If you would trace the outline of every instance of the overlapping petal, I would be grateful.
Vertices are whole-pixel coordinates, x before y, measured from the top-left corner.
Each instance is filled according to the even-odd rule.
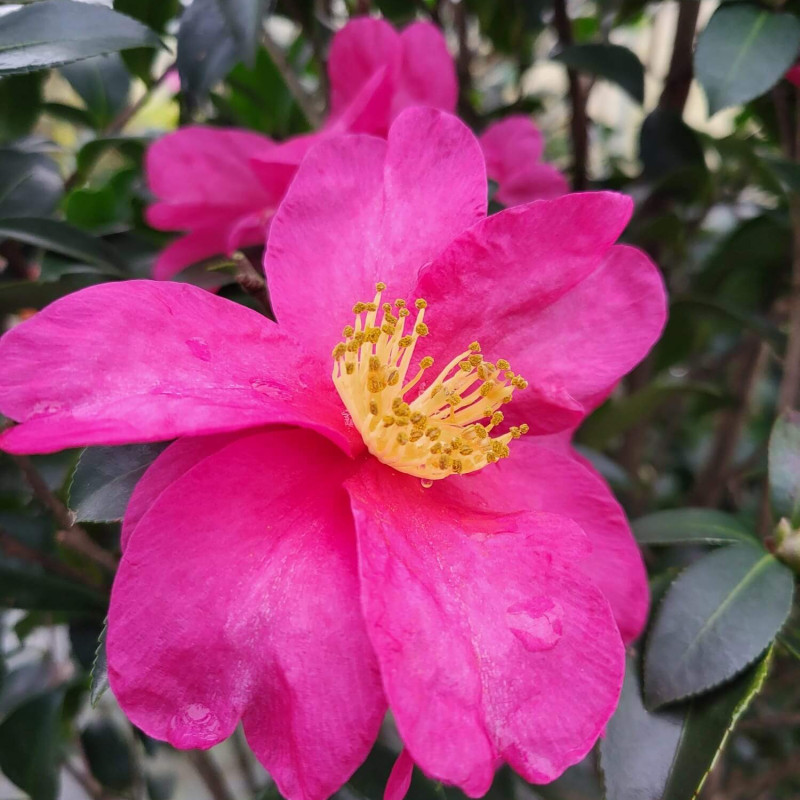
[[[200,435],[274,423],[299,424],[320,431],[347,449],[353,437],[330,383],[328,364],[319,362],[269,320],[255,312],[187,284],[131,281],[98,285],[63,298],[6,334],[0,341],[0,412],[21,424],[2,433],[1,446],[11,452],[50,452],[73,446],[167,440],[182,435]]]
[[[164,473],[156,480],[164,487],[140,519],[126,549],[111,595],[107,648],[111,688],[128,717],[147,734],[182,748],[209,747],[231,734],[240,719],[252,748],[288,800],[325,800],[344,783],[369,752],[386,708],[379,675],[360,611],[353,522],[341,482],[352,462],[318,434],[291,428],[193,442],[195,465],[187,469],[188,461],[170,476],[174,463],[169,447],[150,469]],[[234,499],[236,512],[220,500],[220,496]]]
[[[376,281],[386,281],[391,292],[401,296],[413,287],[418,269],[441,252],[454,237],[486,214],[486,182],[483,158],[474,136],[455,118],[430,109],[410,109],[399,116],[386,142],[369,136],[334,137],[310,150],[272,224],[264,263],[274,310],[281,326],[305,341],[312,341],[326,359],[341,335],[341,329],[352,321],[352,304],[358,300],[371,300]]]
[[[623,646],[606,599],[574,565],[586,553],[586,541],[578,526],[563,517],[527,512],[504,516],[477,508],[461,482],[439,481],[427,490],[420,482],[369,459],[348,483],[357,528],[362,599],[369,634],[378,658],[386,692],[400,735],[414,762],[432,777],[454,784],[475,798],[488,791],[496,767],[504,760],[530,782],[549,782],[588,752],[614,709],[625,669]]]
[[[529,388],[516,394],[511,408],[517,416],[522,415],[535,433],[548,433],[576,425],[595,397],[604,393],[644,357],[663,327],[666,312],[663,282],[655,266],[639,249],[612,245],[627,223],[633,205],[628,197],[612,193],[592,192],[532,203],[495,214],[460,235],[421,273],[416,293],[429,301],[427,320],[432,332],[425,350],[447,362],[455,346],[465,346],[476,338],[489,359],[505,358],[531,383]]]
[[[523,503],[530,509],[563,515],[577,522],[587,535],[592,548],[591,555],[580,563],[579,568],[594,581],[608,599],[623,638],[627,642],[634,640],[641,632],[646,620],[649,604],[649,591],[646,572],[638,546],[634,539],[623,510],[604,481],[588,463],[568,448],[542,444],[541,438],[526,437],[512,443],[512,457],[466,477],[464,484],[488,510],[515,510]]]

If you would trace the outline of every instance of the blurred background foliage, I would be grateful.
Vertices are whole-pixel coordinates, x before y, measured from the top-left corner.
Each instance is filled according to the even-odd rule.
[[[97,4],[38,0],[0,6],[0,316],[6,329],[61,296],[94,283],[150,275],[154,258],[171,237],[147,227],[142,216],[149,197],[141,166],[148,142],[188,122],[249,128],[279,139],[309,131],[325,113],[325,59],[331,36],[351,15],[380,14],[398,26],[423,18],[443,27],[456,62],[460,85],[459,114],[477,131],[509,113],[531,113],[546,135],[548,159],[566,171],[575,189],[613,188],[633,195],[637,210],[624,238],[648,251],[662,268],[671,298],[670,322],[657,348],[577,433],[581,452],[605,475],[632,519],[652,577],[653,611],[648,633],[633,649],[620,708],[596,753],[549,787],[531,787],[503,768],[489,795],[494,800],[659,800],[800,797],[800,615],[792,597],[800,553],[795,527],[800,523],[800,425],[794,413],[800,380],[800,93],[784,76],[800,54],[800,1],[749,2],[606,0],[124,0]],[[239,733],[209,753],[179,753],[132,728],[105,689],[102,625],[118,554],[119,522],[133,486],[163,445],[143,445],[23,458],[0,454],[0,768],[0,799],[273,798],[276,792]],[[399,744],[388,726],[369,759],[338,795],[345,800],[380,798]],[[409,797],[422,800],[461,796],[416,774]],[[249,304],[248,283],[233,265],[224,275],[223,295]],[[179,277],[200,282],[210,266],[202,263]]]

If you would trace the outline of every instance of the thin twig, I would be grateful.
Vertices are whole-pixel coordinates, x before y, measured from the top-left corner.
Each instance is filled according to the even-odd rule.
[[[313,99],[305,89],[289,63],[283,50],[272,38],[269,33],[265,30],[262,37],[262,42],[284,80],[287,87],[311,126],[317,128],[321,126],[323,121],[322,115],[315,105]]]
[[[63,766],[65,771],[82,787],[88,796],[94,800],[108,800],[108,797],[102,787],[90,774],[82,772],[69,761],[65,761]]]
[[[571,68],[567,68],[571,109],[570,123],[573,152],[572,186],[574,191],[581,191],[587,188],[588,143],[588,120],[586,112],[587,93],[583,89],[579,73]],[[572,26],[566,7],[566,0],[554,0],[554,23],[561,47],[565,48],[573,44]]]
[[[241,727],[238,727],[231,739],[234,751],[239,765],[239,769],[245,784],[250,794],[255,795],[261,788],[257,779],[253,766],[251,755],[246,743]]]
[[[670,109],[682,115],[687,99],[693,76],[693,45],[700,6],[700,0],[683,0],[678,4],[679,9],[670,65],[659,102],[659,108]]]
[[[458,50],[456,60],[456,69],[459,91],[458,106],[459,114],[468,124],[475,126],[479,121],[470,99],[473,85],[471,63],[472,65],[472,55],[469,45],[469,35],[466,4],[465,0],[451,0],[454,25],[458,43]]]
[[[214,800],[235,800],[233,795],[225,780],[224,775],[217,764],[208,752],[200,750],[191,750],[186,753],[190,761],[205,784]]]
[[[110,123],[104,130],[102,135],[109,136],[113,135],[122,131],[127,124],[144,106],[150,99],[154,91],[162,85],[171,71],[176,67],[172,63],[145,91],[138,100],[121,111]]]
[[[57,541],[64,546],[86,557],[109,571],[114,572],[117,567],[117,561],[115,557],[95,542],[83,528],[75,523],[72,513],[49,488],[28,456],[14,455],[12,457],[22,472],[37,499],[51,512],[61,530],[56,535]]]

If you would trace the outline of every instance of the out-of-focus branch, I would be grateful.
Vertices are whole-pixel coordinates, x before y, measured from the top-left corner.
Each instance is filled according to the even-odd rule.
[[[458,43],[458,50],[456,60],[456,67],[459,89],[459,96],[458,107],[460,116],[469,124],[473,126],[477,125],[479,121],[470,99],[473,89],[471,68],[472,54],[469,45],[469,41],[466,2],[462,0],[451,0],[454,26]]]
[[[214,800],[235,800],[233,795],[225,780],[223,773],[212,757],[208,752],[199,750],[189,750],[186,754],[206,786]]]
[[[669,109],[682,114],[686,103],[693,75],[693,45],[700,5],[699,0],[683,0],[678,4],[679,10],[670,65],[659,103],[660,108]]]
[[[64,770],[83,788],[87,795],[94,800],[109,800],[109,796],[105,792],[102,787],[91,775],[80,770],[67,760],[64,764]]]
[[[81,526],[75,524],[72,513],[49,488],[29,457],[20,455],[11,456],[22,472],[37,499],[51,512],[61,530],[56,534],[57,541],[65,547],[82,555],[111,572],[117,569],[117,561],[115,557],[95,542]]]
[[[569,92],[571,107],[571,115],[570,124],[573,152],[572,188],[576,191],[583,191],[587,186],[588,140],[588,120],[586,112],[587,95],[581,83],[580,74],[575,70],[568,67]],[[566,0],[555,0],[554,7],[554,25],[562,48],[569,46],[573,43],[572,25],[566,7]]]

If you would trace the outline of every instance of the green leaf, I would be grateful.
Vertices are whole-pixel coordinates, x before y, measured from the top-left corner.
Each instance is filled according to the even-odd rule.
[[[42,154],[21,152],[13,149],[0,149],[0,218],[35,215],[46,216],[53,212],[59,203],[63,190],[63,183],[57,166],[53,160]]]
[[[148,140],[142,137],[115,136],[111,137],[101,137],[88,142],[80,149],[76,157],[76,172],[83,180],[87,177],[101,157],[110,150],[115,150],[125,157],[136,163],[141,160]]]
[[[103,276],[95,273],[64,274],[58,281],[23,281],[0,283],[0,314],[11,314],[23,309],[32,309],[39,310],[55,300],[89,286],[104,282]]]
[[[108,522],[121,520],[134,489],[140,478],[155,459],[167,447],[166,442],[123,446],[101,447],[91,447],[84,450],[78,462],[69,492],[69,501],[78,521]]]
[[[606,800],[693,800],[697,795],[736,722],[763,685],[767,675],[771,659],[771,652],[756,665],[725,687],[671,710],[654,712],[647,709],[643,703],[639,679],[639,666],[634,658],[629,660],[619,705],[600,744],[600,764],[604,782]]]
[[[800,527],[800,413],[788,409],[775,421],[769,441],[769,485],[773,509],[779,518],[786,517],[794,528]]]
[[[0,726],[0,767],[7,778],[30,796],[31,800],[56,800],[59,788],[59,770],[61,758],[61,746],[59,726],[64,695],[64,689],[57,689],[32,700],[18,708]]]
[[[66,63],[133,47],[159,47],[159,39],[153,32],[139,22],[101,5],[69,0],[41,0],[0,17],[0,75],[29,71],[46,67],[58,66]]]
[[[130,75],[118,52],[86,59],[61,67],[60,71],[85,103],[97,127],[102,128],[108,125],[126,104],[130,88]]]
[[[20,75],[10,76],[0,79],[0,141],[6,141],[16,139],[27,135],[33,128],[37,121],[41,109],[42,97],[41,90],[42,76],[37,74]]]
[[[90,679],[90,701],[93,708],[98,703],[100,699],[109,687],[109,682],[107,664],[106,644],[107,634],[107,618],[104,623],[102,631],[98,640],[94,663],[92,667]]]
[[[124,276],[126,269],[125,261],[112,246],[65,222],[50,219],[34,218],[0,218],[0,238],[10,238],[43,248],[100,267],[109,275]]]
[[[217,0],[195,0],[182,13],[177,45],[177,65],[181,81],[181,88],[191,109],[203,101],[214,84],[223,78],[240,59],[237,43],[227,21],[223,15]]]
[[[0,694],[0,721],[4,720],[18,708],[33,699],[49,691],[59,685],[62,679],[58,668],[53,661],[48,658],[43,659],[22,665],[11,670],[6,674]]]
[[[114,0],[113,6],[116,11],[138,20],[160,36],[166,32],[167,24],[178,15],[181,7],[179,0]],[[122,57],[129,70],[144,81],[149,84],[152,78],[151,70],[157,52],[151,48],[136,48],[122,52]]]
[[[577,71],[591,74],[617,84],[641,105],[644,101],[644,69],[638,57],[628,48],[617,45],[601,43],[572,44],[551,57],[557,61]]]
[[[700,508],[686,508],[656,512],[636,520],[632,524],[633,533],[638,543],[646,545],[753,543],[754,539],[752,532],[734,516],[716,510]]]
[[[97,719],[90,722],[81,732],[80,739],[91,773],[101,785],[117,792],[122,792],[131,787],[134,781],[135,767],[130,744],[118,725],[108,719]]]
[[[640,133],[639,151],[645,177],[649,180],[655,180],[687,168],[698,168],[705,172],[706,167],[703,149],[695,131],[687,125],[679,114],[667,109],[656,109],[645,118]]]
[[[727,680],[742,670],[764,651],[780,629],[790,612],[794,587],[793,573],[760,547],[742,544],[720,549],[699,559],[683,572],[672,585],[659,607],[647,643],[645,663],[645,694],[648,704],[655,707],[703,692]]]
[[[263,19],[267,12],[268,6],[272,5],[271,0],[216,0],[246,64],[253,67],[263,28]]]
[[[42,112],[78,128],[93,128],[93,121],[87,110],[63,103],[53,102],[47,102],[42,105]]]
[[[97,591],[67,579],[47,574],[37,565],[13,559],[0,555],[0,607],[96,615],[103,612],[107,605],[107,598]]]
[[[794,61],[800,48],[800,21],[793,14],[772,12],[751,4],[723,5],[715,12],[705,29],[699,36],[694,58],[695,76],[706,92],[711,115],[723,108],[744,103],[761,95],[777,83]]]

